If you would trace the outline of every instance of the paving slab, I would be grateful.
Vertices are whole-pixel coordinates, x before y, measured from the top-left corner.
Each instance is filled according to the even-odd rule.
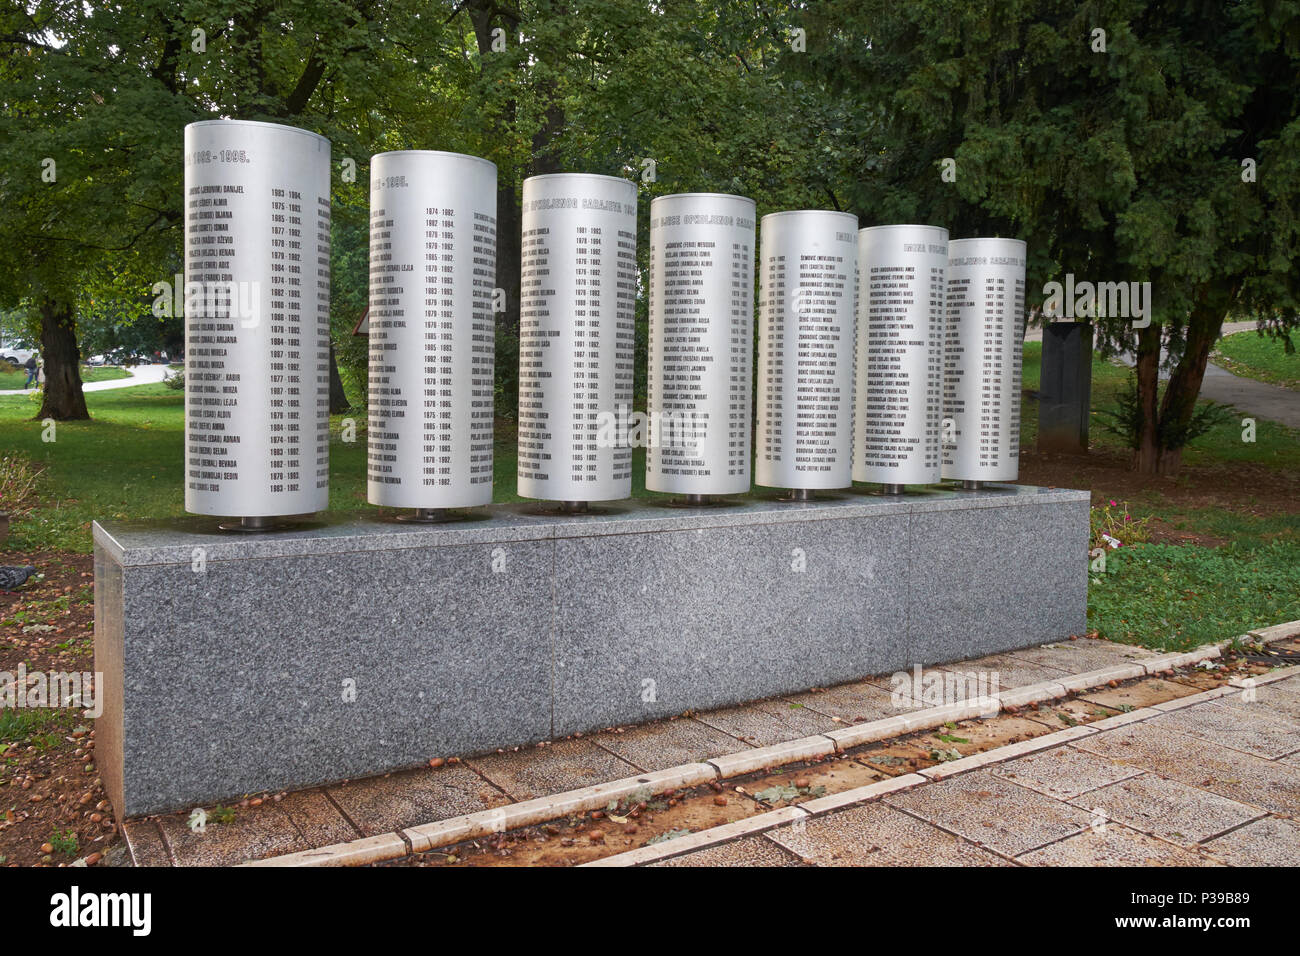
[[[1161,776],[1253,806],[1288,815],[1300,815],[1300,768],[1261,758],[1183,734],[1168,726],[1157,727],[1154,718],[1073,741],[1069,746],[1156,773]]]
[[[1274,759],[1300,750],[1300,725],[1285,719],[1278,714],[1257,709],[1253,711],[1226,707],[1216,701],[1170,712],[1152,719],[1152,726],[1173,728],[1184,734],[1268,759]]]
[[[1080,866],[1087,867],[1110,866],[1214,866],[1219,864],[1202,852],[1189,851],[1116,824],[1109,824],[1103,829],[1092,829],[1017,857],[1017,862],[1032,866]]]
[[[1151,774],[1144,774],[1084,794],[1069,800],[1073,805],[1163,840],[1186,847],[1196,845],[1261,816],[1261,810],[1210,792]]]
[[[994,775],[990,770],[977,770],[883,798],[887,803],[1007,856],[1014,856],[1081,831],[1089,825],[1091,814]]]
[[[157,819],[176,866],[231,866],[247,861],[313,849],[325,845],[353,840],[362,836],[344,818],[320,789],[287,794],[281,801],[255,808],[249,813],[236,808],[234,819],[228,823],[217,823],[209,819],[203,833],[192,832],[188,824],[188,815],[174,813]]]
[[[639,768],[615,756],[586,738],[557,741],[543,746],[531,747],[473,758],[467,762],[477,771],[516,800],[526,800],[636,775]]]
[[[1249,713],[1270,713],[1293,723],[1300,724],[1300,679],[1290,678],[1279,682],[1243,688],[1241,693],[1224,697],[1218,702],[1219,706],[1237,709]],[[1300,740],[1296,745],[1300,749]]]
[[[993,774],[1047,796],[1066,801],[1085,793],[1138,775],[1143,771],[1091,754],[1085,754],[1067,747],[1059,747],[1026,756],[992,768]]]
[[[1062,676],[1062,669],[1028,661],[1011,652],[985,656],[975,659],[945,664],[941,669],[956,673],[996,673],[1000,690],[1006,690],[1054,680]]]
[[[896,706],[889,691],[878,684],[863,681],[795,695],[786,695],[785,699],[816,713],[830,717],[838,718],[846,724],[873,720],[905,713],[908,708]]]
[[[285,795],[276,805],[287,816],[303,838],[310,846],[317,847],[350,841],[362,835],[322,788]]]
[[[587,738],[641,769],[648,771],[660,770],[688,763],[702,762],[714,757],[744,750],[752,745],[720,730],[691,718],[681,718],[625,729],[622,733],[606,732]]]
[[[771,831],[766,836],[798,857],[819,866],[1010,866],[1006,860],[968,841],[882,803],[874,803],[833,813]]]
[[[798,867],[804,865],[793,854],[761,835],[745,838],[651,864],[652,867]]]
[[[464,764],[450,764],[437,769],[421,769],[354,781],[328,788],[328,794],[365,836],[373,836],[510,803],[507,796]]]
[[[157,822],[153,817],[123,821],[122,829],[133,865],[139,867],[172,866],[173,862]]]
[[[739,707],[710,711],[697,716],[698,720],[754,746],[767,746],[843,727],[844,725],[827,716],[804,707],[792,707],[790,703],[779,699]]]
[[[1138,663],[1156,656],[1155,651],[1132,645],[1124,645],[1096,639],[1080,639],[1049,644],[1010,652],[1007,656],[1032,664],[1049,667],[1066,674],[1076,674],[1121,664]]]
[[[1269,815],[1205,843],[1206,850],[1226,863],[1236,866],[1271,866],[1293,868],[1300,862],[1300,824]]]

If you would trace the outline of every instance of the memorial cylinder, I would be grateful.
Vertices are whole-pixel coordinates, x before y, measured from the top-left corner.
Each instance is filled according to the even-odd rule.
[[[370,225],[368,497],[371,504],[421,511],[487,505],[493,494],[494,317],[493,300],[496,283],[496,165],[469,155],[431,151],[398,151],[375,155],[371,160]]]
[[[551,174],[528,178],[523,182],[520,317],[518,489],[522,497],[578,504],[627,498],[631,493],[632,450],[628,443],[632,399],[635,334],[634,313],[638,276],[636,258],[636,183],[619,178],[588,174]]]
[[[858,222],[853,214],[830,211],[790,211],[764,215],[760,227],[760,322],[756,481],[760,486],[789,488],[797,492],[848,487],[851,483],[851,461]]]
[[[948,257],[948,230],[929,225],[885,225],[862,229],[859,233],[853,479],[862,482],[877,482],[896,492],[905,484],[928,484],[940,481],[943,404],[943,340],[945,281]]]
[[[243,517],[249,527],[260,527],[259,519],[312,513],[327,508],[329,475],[330,215],[330,143],[323,137],[300,129],[260,122],[216,120],[193,123],[185,127],[185,371],[186,511],[198,514]]]
[[[944,358],[943,478],[970,483],[989,481],[1014,481],[1018,476],[1022,355],[1025,309],[1026,244],[1019,239],[977,238],[949,242]]]
[[[655,198],[650,207],[649,363],[647,385],[646,489],[653,491],[705,496],[747,493],[750,488],[755,201],[727,194],[694,193]]]

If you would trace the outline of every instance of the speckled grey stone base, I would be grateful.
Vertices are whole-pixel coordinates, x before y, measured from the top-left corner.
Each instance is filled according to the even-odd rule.
[[[361,517],[310,521],[293,530],[254,535],[218,532],[215,519],[96,525],[96,669],[103,672],[106,703],[97,738],[97,761],[115,807],[126,816],[192,807],[249,793],[320,784],[424,763],[430,756],[471,753],[853,680],[858,677],[1051,641],[1084,630],[1088,493],[993,485],[976,493],[936,490],[899,497],[849,494],[807,504],[748,498],[734,507],[690,509],[627,502],[584,517],[541,515],[524,506],[494,506],[461,523],[421,526]]]

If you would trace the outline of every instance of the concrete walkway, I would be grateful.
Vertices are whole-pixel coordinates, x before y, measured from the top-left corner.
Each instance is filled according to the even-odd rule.
[[[1210,362],[1207,367],[1199,395],[1203,399],[1234,406],[1244,414],[1279,422],[1300,431],[1300,392],[1236,375]],[[1224,323],[1223,335],[1257,329],[1257,324],[1253,321]],[[1042,328],[1034,328],[1026,330],[1025,341],[1042,341]],[[1135,363],[1131,353],[1123,353],[1118,359],[1130,367]],[[1162,370],[1161,379],[1168,379],[1168,372]]]
[[[130,369],[131,377],[88,383],[83,385],[83,392],[92,392],[160,383],[170,375],[169,365],[164,364],[135,366]],[[0,390],[0,396],[31,394],[31,389],[12,389],[8,390]]]
[[[920,784],[850,808],[798,820],[757,835],[695,851],[654,864],[677,866],[799,865],[840,866],[956,865],[967,866],[1296,866],[1300,861],[1300,678],[1300,673],[1272,684],[1199,695],[1192,705],[1179,701],[1104,721],[1108,728],[1050,748]]]

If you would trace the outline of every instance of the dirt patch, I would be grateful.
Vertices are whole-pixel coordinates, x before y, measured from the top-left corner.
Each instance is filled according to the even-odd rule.
[[[83,708],[7,707],[0,711],[0,863],[7,865],[64,865],[83,858],[92,866],[119,843],[118,830],[95,766],[93,720],[83,716]],[[0,593],[0,672],[16,675],[21,664],[28,674],[93,672],[93,558],[89,555],[60,552],[0,552],[0,565],[34,565],[45,575],[42,581],[31,580],[16,593]],[[40,702],[32,696],[33,683],[28,686],[28,701]]]
[[[1187,508],[1220,508],[1269,514],[1293,513],[1300,509],[1300,471],[1249,463],[1239,463],[1204,466],[1184,465],[1178,478],[1142,476],[1130,470],[1128,453],[1094,450],[1085,455],[1042,454],[1029,448],[1020,453],[1019,483],[1053,487],[1090,489],[1094,506],[1112,500],[1134,500],[1152,493],[1162,496],[1166,501]]]
[[[1044,701],[1026,711],[1025,716],[1048,727],[1052,731],[1062,730],[1068,727],[1090,723],[1116,714],[1120,711],[1079,698],[1071,698],[1066,700]]]

